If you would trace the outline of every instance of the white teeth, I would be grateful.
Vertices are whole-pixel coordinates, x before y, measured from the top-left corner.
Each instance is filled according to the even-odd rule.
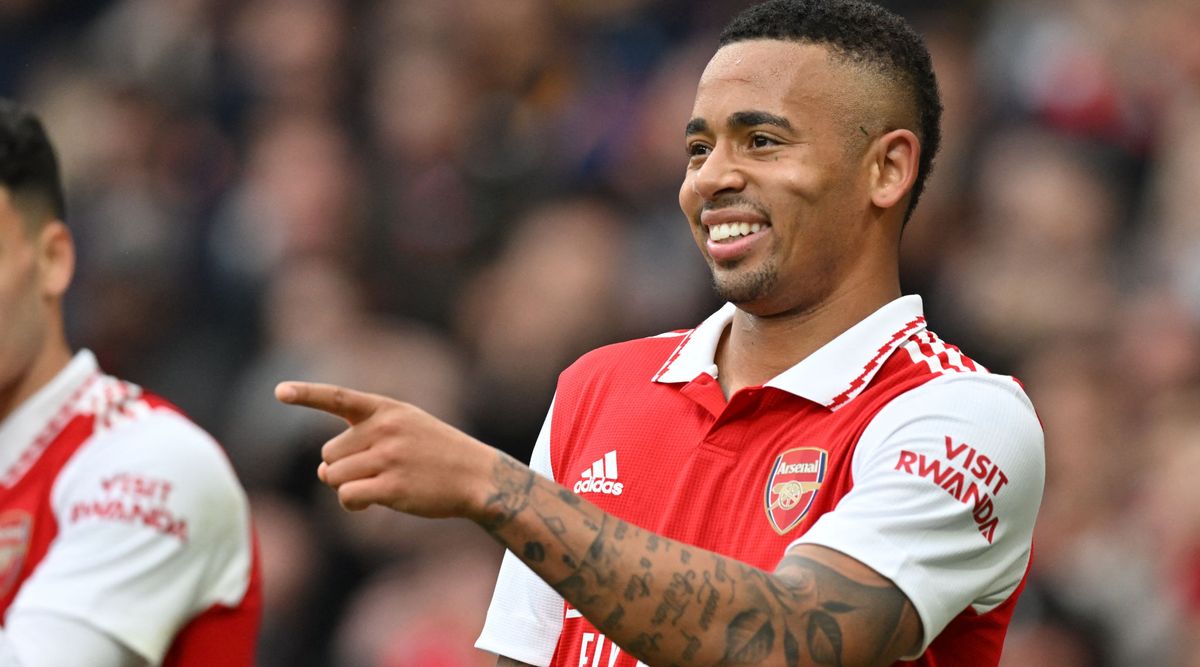
[[[725,223],[714,225],[709,228],[709,236],[714,241],[721,241],[733,237],[744,236],[761,231],[766,226],[759,223],[750,223],[742,222],[740,223]]]

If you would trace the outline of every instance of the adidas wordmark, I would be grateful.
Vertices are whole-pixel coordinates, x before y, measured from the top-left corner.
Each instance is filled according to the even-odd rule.
[[[616,449],[605,454],[602,458],[595,461],[590,469],[584,471],[581,475],[582,479],[574,484],[573,490],[577,493],[586,493],[591,492],[619,496],[623,491],[623,484],[617,480],[618,474],[616,456]]]

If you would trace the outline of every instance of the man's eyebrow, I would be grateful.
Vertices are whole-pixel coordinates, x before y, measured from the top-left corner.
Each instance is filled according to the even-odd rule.
[[[690,136],[696,134],[704,133],[708,131],[708,125],[705,119],[701,118],[692,118],[687,124],[685,130],[685,136]]]
[[[740,111],[730,115],[728,122],[730,128],[744,128],[763,125],[768,125],[778,127],[782,129],[789,130],[793,129],[787,118],[763,111]]]
[[[731,129],[742,129],[764,125],[774,126],[786,130],[792,130],[791,124],[786,117],[762,111],[742,111],[731,114],[728,119],[727,124]],[[707,121],[702,118],[694,118],[687,123],[685,130],[685,136],[706,133],[710,130]]]

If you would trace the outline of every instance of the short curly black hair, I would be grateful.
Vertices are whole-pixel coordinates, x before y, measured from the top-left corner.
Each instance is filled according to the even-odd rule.
[[[940,144],[942,104],[931,58],[922,38],[900,17],[877,5],[861,0],[769,0],[745,10],[731,21],[720,35],[719,46],[756,39],[773,39],[828,46],[836,55],[851,62],[873,68],[910,91],[918,124],[915,131],[922,147],[917,174],[904,220],[908,221],[922,192]]]
[[[0,187],[6,188],[14,200],[28,202],[57,220],[65,220],[65,201],[56,154],[40,120],[33,114],[10,100],[0,99]],[[30,226],[36,225],[44,220],[25,220]]]

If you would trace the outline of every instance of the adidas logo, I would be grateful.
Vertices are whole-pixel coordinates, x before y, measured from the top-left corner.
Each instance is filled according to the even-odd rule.
[[[613,450],[605,454],[602,458],[595,461],[590,469],[584,471],[581,475],[582,479],[574,484],[573,490],[577,493],[586,493],[591,492],[607,494],[617,496],[621,495],[623,491],[623,484],[617,481],[618,473],[616,457],[617,452]]]

